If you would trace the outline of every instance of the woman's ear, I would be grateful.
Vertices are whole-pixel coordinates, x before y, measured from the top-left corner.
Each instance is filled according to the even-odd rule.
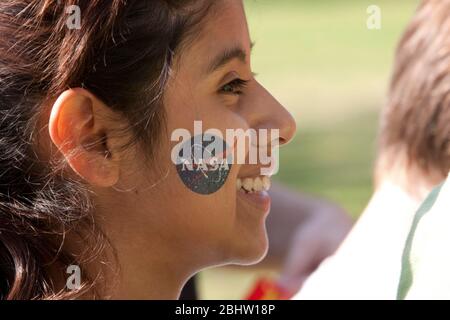
[[[111,120],[113,113],[103,102],[88,91],[80,88],[66,90],[57,99],[52,108],[49,120],[49,132],[51,140],[62,154],[72,169],[80,176],[91,184],[100,187],[107,187],[115,185],[119,178],[119,165],[110,134],[114,131],[113,123]]]

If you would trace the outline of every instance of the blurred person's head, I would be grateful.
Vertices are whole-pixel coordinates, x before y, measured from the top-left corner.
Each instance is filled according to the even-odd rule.
[[[260,175],[260,165],[234,165],[216,189],[196,193],[198,175],[186,182],[182,180],[171,158],[171,132],[180,128],[191,130],[196,119],[202,121],[204,129],[215,128],[224,133],[226,129],[279,128],[281,144],[290,140],[296,128],[289,114],[254,78],[250,63],[251,44],[242,1],[113,0],[109,1],[91,0],[5,0],[0,3],[0,249],[1,296],[9,298],[75,297],[83,291],[64,291],[67,265],[81,266],[83,284],[92,284],[102,268],[117,270],[118,290],[122,290],[122,297],[145,297],[148,292],[161,290],[166,281],[181,289],[182,282],[195,272],[209,266],[228,263],[255,263],[263,257],[267,249],[265,225],[269,204]],[[81,13],[80,28],[67,28],[67,8],[69,4],[78,5]],[[148,282],[146,290],[139,289],[152,273],[160,282]],[[113,293],[100,290],[100,297]]]
[[[386,106],[382,115],[379,143],[379,153],[376,171],[376,179],[378,183],[387,177],[395,180],[411,193],[422,196],[427,193],[432,186],[441,182],[447,175],[450,169],[450,14],[450,0],[425,0],[421,4],[398,45],[395,60],[394,70]]]

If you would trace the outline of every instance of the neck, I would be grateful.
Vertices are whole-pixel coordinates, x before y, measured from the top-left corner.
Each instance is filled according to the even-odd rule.
[[[81,266],[81,282],[83,282],[83,274],[89,279],[94,281],[94,287],[80,298],[118,299],[123,300],[131,299],[148,300],[171,300],[178,299],[184,285],[197,269],[190,264],[189,257],[184,257],[176,250],[177,246],[161,238],[158,234],[151,231],[146,232],[154,235],[143,237],[136,226],[131,226],[124,224],[113,223],[111,218],[108,223],[104,223],[99,226],[108,237],[106,245],[100,248],[99,244],[104,242],[96,238],[93,243],[87,244],[77,235],[67,235],[66,250],[78,255],[85,251],[86,247],[92,248],[96,252],[92,258]],[[153,241],[147,241],[150,237]]]
[[[82,284],[87,279],[93,280],[94,286],[82,295],[80,299],[110,299],[127,300],[131,299],[146,300],[177,300],[184,285],[194,272],[189,272],[184,260],[169,253],[164,253],[161,249],[155,250],[154,246],[132,243],[111,237],[102,252],[94,256],[91,261],[85,263],[81,266],[81,280]],[[70,246],[65,246],[72,252],[81,252],[82,242],[77,249],[73,245],[72,241]],[[66,280],[62,279],[61,285],[64,286]]]
[[[399,150],[398,152],[393,154],[392,151],[385,151],[378,157],[375,172],[375,187],[377,191],[385,185],[395,186],[402,190],[412,201],[423,202],[425,198],[435,186],[442,182],[446,177],[437,169],[424,169],[415,162],[410,161],[405,155],[405,151]]]
[[[425,190],[423,193],[412,192],[404,187],[401,183],[387,177],[380,181],[379,182],[366,210],[368,211],[389,212],[407,213],[409,215],[413,215],[415,211],[424,199]]]
[[[178,299],[181,291],[189,276],[178,268],[173,266],[177,264],[154,260],[145,262],[139,259],[139,256],[130,256],[129,252],[123,253],[118,253],[120,264],[120,272],[117,283],[110,296],[113,299],[136,299],[145,300],[149,299],[154,300],[174,300]]]
[[[417,210],[426,197],[431,191],[434,186],[440,182],[440,180],[423,174],[419,171],[405,167],[397,167],[393,170],[386,170],[382,171],[378,170],[378,174],[376,178],[375,192],[371,200],[364,213],[365,216],[376,216],[378,221],[383,224],[389,221],[390,225],[398,224],[397,229],[406,228],[405,233]]]
[[[176,246],[173,246],[162,239],[160,242],[157,234],[151,238],[155,239],[150,243],[145,239],[136,235],[123,232],[119,232],[110,237],[111,245],[114,248],[119,268],[117,273],[111,272],[107,276],[115,286],[108,288],[111,299],[158,299],[171,300],[178,299],[184,285],[194,272],[194,267],[190,265],[189,260],[184,258],[177,250]]]

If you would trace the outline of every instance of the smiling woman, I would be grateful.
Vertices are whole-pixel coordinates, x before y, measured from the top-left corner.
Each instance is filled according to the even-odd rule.
[[[232,166],[220,188],[209,194],[199,194],[186,187],[171,160],[171,132],[181,128],[192,131],[195,121],[202,121],[204,128],[214,128],[224,133],[228,129],[279,129],[279,145],[288,142],[295,133],[295,123],[287,111],[255,80],[250,63],[251,43],[242,1],[112,0],[76,0],[65,2],[53,0],[7,0],[0,3],[0,159],[0,250],[1,296],[8,299],[55,298],[177,298],[186,280],[199,270],[211,266],[231,263],[248,264],[258,262],[267,252],[265,221],[270,200],[266,191],[247,185],[247,190],[236,186],[244,181],[259,181],[260,164],[241,164]],[[66,28],[65,5],[79,5],[81,16],[80,29]],[[80,271],[81,281],[76,287],[66,285],[67,269],[76,265]]]

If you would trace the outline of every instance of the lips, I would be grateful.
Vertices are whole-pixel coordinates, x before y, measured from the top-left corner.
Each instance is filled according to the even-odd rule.
[[[270,189],[271,184],[270,177],[266,176],[258,176],[256,177],[238,178],[236,184],[238,198],[248,204],[257,209],[258,212],[268,213],[270,209],[270,204],[271,200],[269,195],[267,191]]]

